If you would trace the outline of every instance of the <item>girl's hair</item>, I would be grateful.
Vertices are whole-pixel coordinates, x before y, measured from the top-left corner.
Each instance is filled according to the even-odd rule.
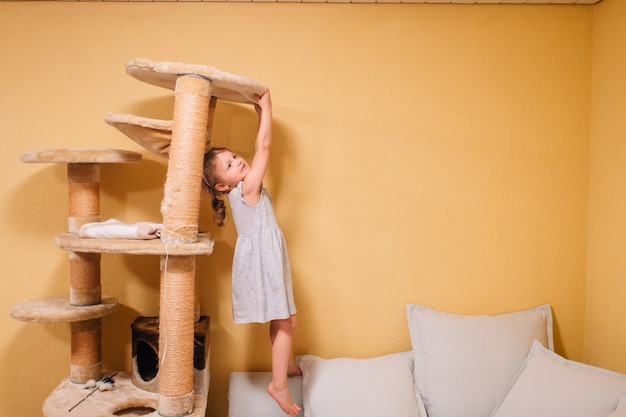
[[[224,201],[218,197],[226,193],[215,189],[215,185],[218,183],[218,179],[215,173],[215,166],[216,156],[220,153],[228,150],[227,148],[221,147],[214,147],[206,151],[204,155],[203,169],[202,184],[204,189],[212,195],[212,205],[214,212],[214,216],[213,218],[216,224],[220,227],[224,225],[224,220],[226,216],[226,211]]]

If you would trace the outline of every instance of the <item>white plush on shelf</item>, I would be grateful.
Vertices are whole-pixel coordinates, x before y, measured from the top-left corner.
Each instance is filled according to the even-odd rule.
[[[79,236],[85,238],[129,239],[134,239],[147,240],[159,238],[163,225],[150,222],[140,222],[128,224],[116,219],[110,219],[104,222],[93,222],[84,224],[79,230]]]

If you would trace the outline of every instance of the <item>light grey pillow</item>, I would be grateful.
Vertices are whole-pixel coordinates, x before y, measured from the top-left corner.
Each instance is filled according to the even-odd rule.
[[[297,362],[303,373],[303,388],[305,417],[336,417],[340,416],[351,417],[426,417],[421,415],[413,381],[412,357],[410,353],[402,353],[366,359],[344,358],[325,359],[314,355],[297,356]]]
[[[271,396],[267,393],[267,387],[271,380],[272,376],[271,372],[234,372],[230,375],[228,392],[229,408],[229,417],[285,417],[286,415]],[[288,378],[288,384],[291,396],[294,402],[301,406],[302,404],[302,377],[298,376]],[[302,410],[297,416],[302,417],[304,414]]]
[[[603,369],[568,360],[545,348],[540,343],[534,342],[527,359],[502,400],[490,417],[543,417],[556,416],[579,417],[606,417],[617,408],[621,392],[626,391],[626,376]]]
[[[429,417],[485,417],[491,413],[524,362],[534,340],[538,340],[549,348],[553,350],[552,316],[550,306],[546,305],[527,310],[492,316],[484,315],[462,315],[443,312],[419,305],[409,304],[406,308],[415,362],[414,367],[415,385],[424,402]]]

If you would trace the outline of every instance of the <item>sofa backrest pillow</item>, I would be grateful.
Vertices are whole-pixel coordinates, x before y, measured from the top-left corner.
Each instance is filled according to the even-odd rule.
[[[525,362],[500,403],[490,417],[543,417],[556,416],[579,417],[602,417],[619,415],[618,406],[621,392],[626,392],[626,376],[603,369],[566,359],[546,349],[539,343],[535,341]],[[623,407],[620,414],[624,415]]]
[[[546,305],[527,310],[493,316],[481,315],[462,315],[443,312],[416,304],[410,304],[406,307],[414,358],[414,374],[416,389],[423,399],[428,417],[488,417],[500,400],[523,363],[534,341],[538,340],[549,349],[553,350],[552,316],[550,306]]]

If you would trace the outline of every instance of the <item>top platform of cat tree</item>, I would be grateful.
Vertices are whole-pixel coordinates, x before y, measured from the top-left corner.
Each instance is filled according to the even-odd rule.
[[[134,163],[142,161],[142,155],[136,152],[116,149],[86,148],[55,148],[51,149],[46,149],[29,151],[24,153],[20,156],[20,160],[25,163],[66,163],[70,164],[83,163]]]
[[[143,58],[136,58],[126,62],[126,70],[128,74],[141,81],[168,89],[175,90],[177,78],[182,75],[193,75],[202,77],[211,81],[211,95],[226,101],[249,103],[255,102],[254,96],[261,96],[266,89],[262,84],[247,78],[222,71],[209,66],[176,62],[155,61]]]

